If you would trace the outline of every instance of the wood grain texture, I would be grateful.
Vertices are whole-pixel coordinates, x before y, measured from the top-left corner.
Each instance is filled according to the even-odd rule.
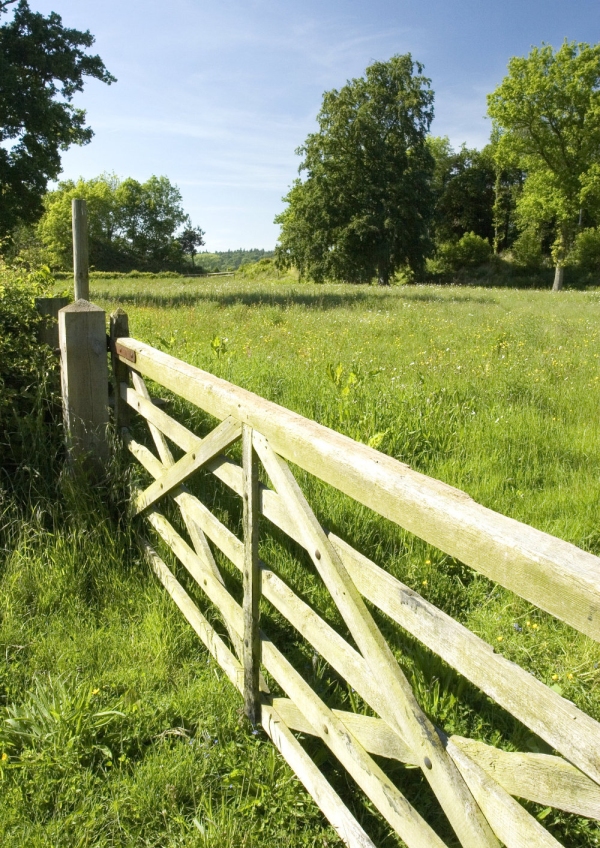
[[[72,199],[72,230],[73,252],[74,284],[74,294],[75,300],[83,299],[89,301],[89,271],[88,248],[88,228],[87,207],[85,199]]]
[[[561,844],[534,818],[476,763],[463,751],[449,741],[448,750],[487,818],[496,834],[506,848],[561,848]]]
[[[344,766],[390,824],[409,846],[416,848],[442,848],[442,842],[339,720],[306,683],[269,639],[262,634],[262,656],[264,665],[279,684],[301,708],[322,739]],[[243,632],[243,610],[164,517],[153,508],[148,514],[148,520],[209,598],[241,636]]]
[[[243,647],[244,683],[244,705],[246,715],[253,725],[260,722],[260,692],[259,685],[261,650],[261,644],[259,626],[260,600],[260,566],[258,554],[258,464],[252,442],[252,430],[244,424],[242,433],[243,477],[244,482],[243,511],[244,563],[243,572],[243,602],[244,624]]]
[[[290,731],[274,707],[266,704],[261,707],[261,722],[268,735],[330,822],[344,843],[350,848],[375,848],[373,843]],[[148,542],[140,540],[147,558],[154,572],[211,654],[225,672],[232,684],[241,692],[243,688],[243,668],[199,610],[169,569]]]
[[[274,707],[263,703],[261,718],[263,728],[303,784],[306,789],[326,816],[342,841],[350,848],[375,848],[374,844],[348,810],[338,795],[303,748]]]
[[[285,461],[273,451],[265,437],[255,432],[253,440],[258,455],[303,539],[303,543],[334,601],[366,662],[372,675],[381,687],[387,707],[385,718],[409,744],[427,780],[431,786],[463,846],[497,846],[497,841],[456,768],[447,754],[435,729],[421,709],[408,682],[337,553],[318,522]]]
[[[433,636],[433,649],[437,639],[445,650],[461,652],[465,657],[481,655],[482,666],[491,684],[500,687],[499,701],[522,713],[521,719],[538,731],[543,730],[563,743],[572,754],[578,753],[571,737],[582,726],[581,747],[587,759],[594,759],[594,744],[586,750],[585,743],[589,723],[597,723],[519,667],[492,652],[490,647],[468,631],[466,644],[463,627],[386,573],[382,573],[394,583],[384,582],[385,596],[393,606],[398,587],[407,594],[399,608],[405,612],[424,606],[417,616],[418,627],[404,617],[397,619],[405,628],[423,638],[422,627],[431,628],[424,633]],[[505,752],[475,741],[452,737],[458,747],[469,746],[468,753],[512,795],[592,818],[600,818],[600,788],[576,768],[558,757]],[[376,712],[386,716],[386,704],[382,703],[380,687],[376,684],[362,656],[324,621],[263,563],[262,582],[264,596],[309,642]],[[385,756],[385,749],[403,762],[414,763],[415,758],[404,738],[385,724],[379,731],[380,743],[374,748],[360,733],[356,734],[365,748],[372,753]],[[376,585],[382,570],[350,548],[357,560],[344,559],[357,582],[363,579],[370,586]],[[243,554],[240,543],[232,534],[225,547],[241,571]],[[229,460],[223,460],[222,466],[228,467],[229,483],[239,481],[241,469]],[[230,532],[225,527],[219,532],[215,518],[205,526],[222,542]],[[342,558],[347,554],[349,546],[330,534]],[[575,720],[565,720],[564,710],[575,710]],[[525,687],[514,684],[516,674],[523,676]],[[296,714],[294,728],[308,732],[306,724],[299,725]],[[545,706],[548,692],[549,716],[541,719]],[[270,490],[262,493],[280,499],[276,493]],[[562,710],[555,710],[554,700],[561,704]],[[272,500],[263,498],[263,506]]]
[[[379,513],[600,642],[600,559],[570,544],[479,505],[463,492],[413,471],[407,466],[370,448],[134,339],[129,338],[125,344],[136,351],[136,369],[220,419],[232,415],[265,435],[277,453]]]
[[[596,783],[600,784],[600,724],[518,665],[499,654],[487,643],[335,535],[325,530],[361,594],[543,739]],[[303,540],[294,522],[290,520],[281,497],[274,491],[262,487],[260,494],[261,513],[302,546]],[[207,467],[221,480],[237,492],[241,492],[241,468],[227,458],[222,456],[214,459]]]
[[[72,461],[81,461],[96,474],[100,475],[108,458],[109,450],[107,431],[109,421],[108,406],[108,366],[106,344],[106,323],[104,310],[85,300],[79,300],[59,310],[59,338],[61,357],[61,374],[63,409],[67,447]]]
[[[478,764],[492,778],[511,795],[533,801],[544,806],[550,806],[585,817],[600,820],[600,787],[584,775],[575,767],[561,758],[549,755],[503,751],[476,740],[452,736],[451,742]]]
[[[139,494],[135,503],[133,514],[138,514],[178,487],[215,455],[239,439],[241,435],[241,425],[229,416],[203,439],[200,448],[187,454],[167,470],[153,483],[145,490]]]
[[[130,426],[130,409],[121,396],[121,386],[128,387],[130,380],[130,370],[118,357],[114,351],[114,343],[121,337],[127,337],[129,333],[129,325],[127,313],[119,308],[110,314],[109,325],[109,334],[111,346],[112,383],[114,403],[114,419],[117,432]]]

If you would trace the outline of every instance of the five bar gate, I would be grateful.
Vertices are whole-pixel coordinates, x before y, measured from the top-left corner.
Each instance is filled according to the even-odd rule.
[[[135,494],[134,513],[143,515],[221,614],[230,636],[230,645],[217,633],[148,541],[142,541],[154,572],[244,700],[247,716],[262,726],[347,845],[364,848],[374,845],[294,735],[294,730],[320,738],[409,848],[443,846],[442,841],[377,764],[372,754],[419,766],[463,846],[556,846],[560,843],[514,799],[518,797],[600,820],[600,724],[517,665],[495,653],[491,646],[320,525],[288,465],[289,461],[587,635],[600,642],[600,559],[570,544],[480,506],[462,492],[416,472],[392,458],[129,337],[126,315],[120,311],[111,317],[111,343],[116,384],[116,418],[127,446],[155,481]],[[557,754],[508,753],[472,739],[450,736],[429,721],[367,607],[366,599],[544,740]],[[376,717],[330,709],[259,626],[260,597],[277,610],[372,709]],[[354,640],[355,649],[258,557],[258,516],[262,516],[306,550]],[[199,468],[209,471],[243,500],[243,542],[184,486]],[[222,422],[202,439],[153,404],[143,378],[147,377]],[[243,605],[238,604],[225,586],[208,539],[243,573]],[[127,426],[132,409],[147,420],[158,456],[134,439]],[[186,541],[157,507],[168,496],[178,505],[191,542]],[[264,668],[288,697],[272,697],[260,669]],[[241,467],[225,454],[241,439],[243,461]],[[258,483],[259,463],[267,473],[270,487]],[[185,452],[175,462],[167,439]]]

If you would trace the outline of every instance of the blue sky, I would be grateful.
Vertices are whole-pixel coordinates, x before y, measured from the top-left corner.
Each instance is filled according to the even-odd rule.
[[[109,87],[91,80],[77,102],[86,109],[95,137],[87,147],[70,149],[63,157],[63,178],[91,177],[107,171],[141,180],[163,174],[180,187],[186,211],[206,232],[206,249],[273,248],[279,232],[272,219],[283,208],[282,197],[297,174],[299,160],[294,151],[314,128],[323,92],[362,74],[369,63],[408,51],[424,65],[435,92],[434,134],[449,136],[454,145],[484,146],[491,130],[485,117],[487,95],[502,79],[510,56],[527,54],[531,46],[545,42],[557,46],[565,39],[595,43],[600,41],[600,0],[369,0],[304,0],[218,0],[29,0],[32,10],[59,13],[65,25],[90,30],[97,39],[94,47],[119,82]]]

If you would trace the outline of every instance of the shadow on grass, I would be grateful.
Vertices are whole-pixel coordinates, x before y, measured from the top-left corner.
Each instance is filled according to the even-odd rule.
[[[415,291],[405,292],[396,288],[388,291],[374,290],[347,293],[299,292],[294,290],[287,292],[272,293],[259,291],[253,292],[204,292],[200,291],[165,294],[146,292],[135,293],[131,292],[116,293],[107,291],[93,291],[94,300],[107,300],[123,305],[157,308],[169,308],[188,307],[203,303],[212,303],[224,308],[236,306],[257,307],[274,307],[282,309],[299,306],[309,310],[317,310],[322,311],[347,308],[363,308],[369,304],[380,309],[399,301],[453,303],[467,303],[494,304],[498,301],[492,296],[479,293],[453,293],[447,295],[431,291]]]

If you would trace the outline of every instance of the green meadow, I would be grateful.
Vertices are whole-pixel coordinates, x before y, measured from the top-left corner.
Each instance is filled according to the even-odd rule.
[[[24,435],[32,443],[30,464],[4,479],[0,491],[0,709],[0,841],[7,846],[330,846],[342,845],[271,744],[242,718],[241,701],[143,562],[126,510],[130,486],[147,479],[130,458],[116,450],[104,485],[91,489],[62,470],[60,434],[46,435],[51,397],[44,396]],[[600,291],[550,291],[462,286],[397,286],[389,288],[303,284],[290,277],[273,278],[92,280],[91,299],[109,312],[119,306],[128,312],[132,336],[378,449],[424,473],[462,489],[483,504],[600,555],[600,438]],[[600,646],[309,476],[297,474],[320,521],[512,659],[600,721]],[[425,710],[446,732],[476,737],[506,749],[550,753],[544,743],[382,616],[378,620]],[[273,609],[263,605],[263,626],[331,706],[364,711],[362,701],[302,641]],[[344,635],[344,626],[308,561],[294,544],[262,527],[261,556]],[[401,845],[321,745],[307,738],[304,743],[378,845]],[[418,770],[382,760],[381,764],[449,845],[456,844]],[[598,825],[563,812],[526,805],[566,848],[589,848],[600,844]],[[238,503],[221,485],[200,474],[193,485],[197,494],[238,534],[242,525]],[[168,401],[168,412],[201,435],[215,424],[207,416],[157,387],[151,389]],[[217,556],[230,590],[240,598],[239,574]],[[209,609],[165,550],[163,554],[205,612]],[[136,437],[150,443],[141,421],[134,425]]]

